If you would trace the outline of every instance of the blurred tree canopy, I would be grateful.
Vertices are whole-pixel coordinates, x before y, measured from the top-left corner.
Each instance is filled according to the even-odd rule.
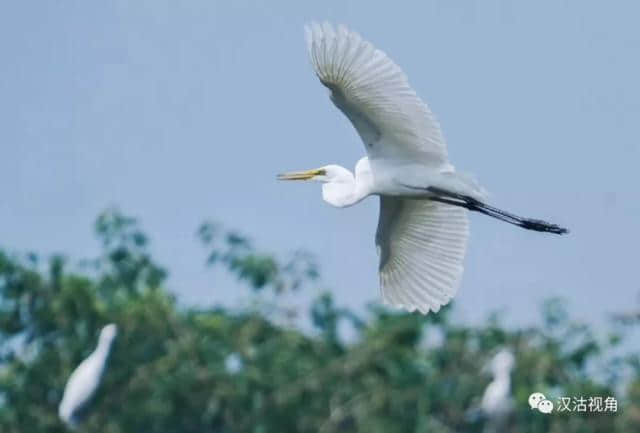
[[[428,432],[487,432],[486,420],[468,417],[469,410],[477,406],[491,376],[482,368],[499,348],[509,347],[517,358],[511,386],[514,401],[505,432],[637,432],[640,425],[640,353],[622,349],[627,328],[639,324],[634,318],[616,322],[608,333],[571,320],[561,301],[551,300],[542,308],[542,326],[507,330],[495,316],[482,325],[472,326],[451,322],[449,307],[434,315],[407,314],[373,306],[364,316],[335,305],[330,293],[318,290],[318,269],[312,256],[298,252],[285,262],[257,250],[244,235],[205,223],[197,233],[209,251],[208,263],[233,273],[249,290],[282,293],[312,287],[317,297],[308,311],[298,312],[314,329],[305,331],[283,324],[279,316],[291,313],[258,305],[245,309],[180,307],[164,287],[167,271],[153,260],[148,249],[148,239],[134,219],[112,210],[98,217],[95,228],[104,250],[99,258],[71,266],[62,255],[43,260],[33,253],[23,257],[0,251],[0,433],[65,432],[67,428],[57,419],[57,407],[70,372],[96,347],[98,330],[108,322],[118,323],[119,333],[101,386],[81,431],[108,433],[346,432],[387,433]],[[542,413],[530,409],[526,400],[533,391],[542,392],[555,403],[560,396],[615,396],[619,404],[617,413]],[[341,336],[343,327],[352,327],[355,335],[347,341]]]

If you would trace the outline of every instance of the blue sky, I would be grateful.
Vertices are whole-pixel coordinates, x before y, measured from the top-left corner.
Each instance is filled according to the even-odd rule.
[[[344,1],[300,2],[234,1],[120,1],[104,2],[4,2],[0,9],[0,116],[3,120],[0,130],[0,237],[2,245],[16,251],[64,252],[77,258],[95,255],[99,248],[90,228],[97,213],[112,204],[140,218],[153,240],[153,252],[171,271],[169,285],[185,303],[234,302],[242,293],[219,272],[203,269],[205,254],[193,235],[199,223],[209,217],[249,234],[258,246],[281,254],[303,247],[319,255],[323,280],[340,302],[357,307],[378,299],[374,238],[378,202],[374,197],[351,209],[335,210],[322,202],[318,185],[280,184],[274,179],[277,172],[336,163],[352,168],[364,151],[349,122],[333,107],[310,69],[303,38],[303,23],[313,19],[347,24],[390,55],[405,71],[416,91],[429,103],[442,125],[452,161],[458,169],[474,173],[491,194],[491,203],[521,215],[546,219],[569,227],[573,232],[565,238],[525,231],[473,214],[472,237],[456,308],[461,320],[478,320],[496,308],[515,321],[533,321],[542,298],[559,295],[569,300],[572,311],[586,320],[602,318],[609,312],[638,307],[638,246],[640,242],[639,173],[640,64],[637,2],[560,1],[512,2],[508,0],[396,2]]]

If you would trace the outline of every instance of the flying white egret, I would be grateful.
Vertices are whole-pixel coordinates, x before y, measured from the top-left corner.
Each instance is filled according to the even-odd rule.
[[[73,428],[77,427],[79,420],[79,412],[86,406],[97,389],[101,380],[113,342],[117,334],[117,328],[115,324],[108,324],[101,331],[97,348],[84,360],[80,364],[73,372],[70,376],[65,387],[63,397],[58,410],[59,416],[69,427]]]
[[[437,311],[455,295],[462,275],[468,235],[467,210],[477,211],[527,229],[562,234],[568,230],[539,220],[521,218],[483,203],[485,192],[472,177],[457,172],[448,160],[446,146],[439,125],[428,107],[411,88],[403,71],[382,52],[345,27],[313,23],[305,27],[307,44],[313,68],[321,83],[329,89],[331,99],[352,123],[364,143],[367,156],[356,162],[355,175],[339,165],[329,165],[316,169],[278,175],[280,180],[316,180],[322,182],[323,200],[337,208],[354,205],[370,195],[380,195],[380,214],[376,237],[379,256],[379,272],[382,297],[387,303],[412,311]]]

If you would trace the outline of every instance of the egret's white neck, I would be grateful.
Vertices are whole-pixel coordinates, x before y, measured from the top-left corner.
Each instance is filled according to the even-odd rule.
[[[113,341],[113,338],[101,338],[95,350],[91,355],[92,358],[96,359],[99,363],[103,365],[109,355]]]
[[[347,207],[358,203],[373,192],[373,179],[367,158],[362,158],[356,166],[355,176],[348,170],[342,167],[336,166],[331,166],[331,177],[322,185],[322,193],[324,201],[336,207]]]
[[[347,207],[355,204],[365,198],[367,194],[363,190],[358,188],[358,185],[355,179],[349,182],[345,181],[325,183],[322,188],[322,194],[324,201],[336,207]]]
[[[509,369],[505,370],[501,370],[494,373],[494,377],[492,382],[494,387],[501,389],[504,394],[508,392],[511,386],[511,380],[510,373],[511,373]]]
[[[505,372],[498,375],[494,376],[493,382],[496,383],[506,384],[507,386],[510,385],[511,380],[510,378],[510,374],[509,372]]]

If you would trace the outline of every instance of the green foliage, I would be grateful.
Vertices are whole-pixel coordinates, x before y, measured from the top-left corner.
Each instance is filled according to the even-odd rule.
[[[336,305],[329,292],[320,294],[310,307],[307,315],[314,329],[306,332],[287,327],[262,310],[231,310],[224,308],[179,308],[163,287],[166,270],[154,262],[148,250],[148,240],[135,220],[112,210],[100,216],[95,227],[103,246],[103,254],[82,272],[72,269],[62,257],[54,257],[44,263],[33,254],[21,259],[0,251],[0,431],[4,433],[66,432],[57,418],[57,408],[68,374],[95,348],[97,333],[105,323],[116,322],[120,329],[105,377],[81,431],[106,433],[303,432],[489,432],[483,419],[470,419],[469,410],[477,405],[490,378],[482,368],[500,347],[509,347],[516,354],[516,368],[512,376],[513,409],[505,432],[635,432],[640,422],[640,354],[614,356],[614,349],[624,342],[624,335],[601,339],[587,326],[573,321],[560,300],[549,301],[543,308],[543,325],[524,329],[507,329],[495,316],[483,325],[469,326],[452,322],[448,307],[434,315],[404,314],[373,306],[365,317]],[[209,264],[226,269],[256,292],[271,288],[276,294],[317,284],[318,270],[311,255],[299,253],[284,261],[258,251],[246,237],[206,223],[197,233],[209,251]],[[532,391],[544,392],[547,396],[617,396],[620,408],[617,414],[561,413],[546,415],[530,410],[526,400]],[[348,343],[340,335],[345,326],[353,329],[355,336]]]
[[[270,254],[256,252],[249,239],[234,231],[219,234],[220,229],[216,224],[209,222],[201,225],[198,231],[198,235],[203,244],[211,250],[206,263],[210,265],[222,264],[240,280],[248,282],[251,288],[258,290],[268,287],[272,288],[277,294],[289,290],[297,290],[306,282],[312,282],[318,278],[318,271],[313,257],[308,252],[298,251],[288,260],[282,263]]]

